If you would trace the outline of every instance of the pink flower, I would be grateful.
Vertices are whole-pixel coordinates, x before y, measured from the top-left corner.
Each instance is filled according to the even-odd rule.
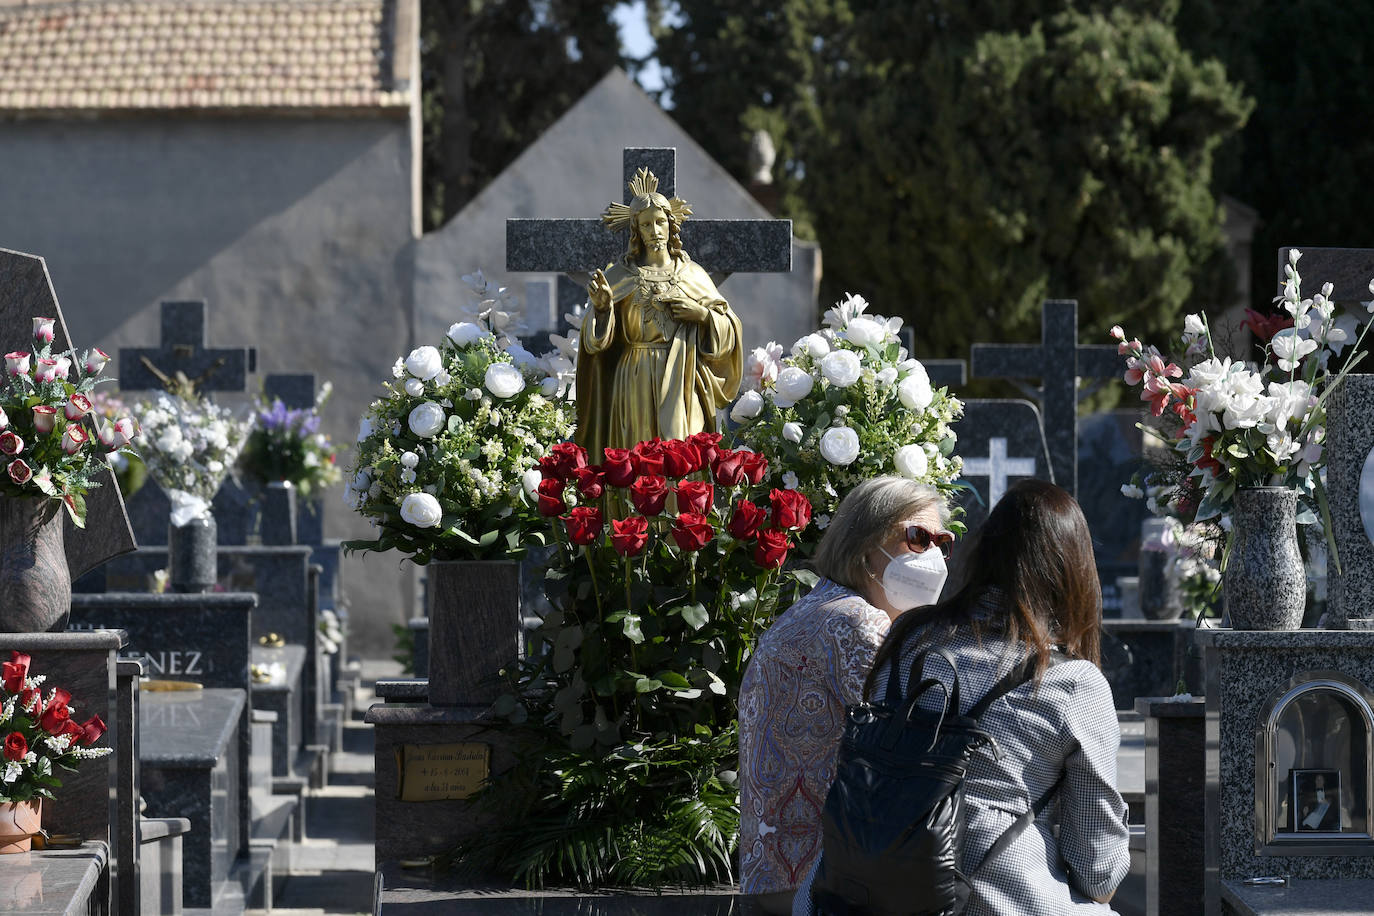
[[[39,405],[32,408],[35,429],[38,433],[45,434],[53,431],[56,417],[56,408],[45,405]]]
[[[89,437],[85,430],[79,424],[70,424],[65,429],[61,444],[64,452],[69,455],[74,454],[88,441]]]
[[[1124,342],[1125,338],[1124,331],[1120,325],[1114,325],[1110,330],[1110,336],[1116,340]]]
[[[8,466],[7,470],[10,478],[16,485],[22,485],[28,482],[32,476],[32,470],[28,464],[21,459],[14,459]]]
[[[30,354],[23,352],[14,352],[6,354],[6,371],[8,375],[15,376],[28,373],[30,368]]]
[[[35,381],[41,383],[48,383],[54,381],[58,376],[59,363],[56,359],[44,358],[39,358],[35,367],[34,376]]]
[[[60,356],[56,358],[57,367],[56,372],[56,377],[60,379],[68,379],[70,370],[71,362],[70,358],[66,356]]]
[[[54,325],[55,319],[51,318],[33,317],[33,331],[35,339],[43,343],[52,343],[55,335],[54,330]]]
[[[121,448],[128,443],[139,434],[138,430],[133,419],[128,416],[115,421],[113,439],[115,448]]]
[[[119,447],[115,445],[115,435],[113,423],[103,423],[96,421],[96,431],[98,439],[102,446],[109,451],[114,451]]]
[[[91,411],[92,406],[88,398],[80,394],[72,394],[64,407],[64,415],[69,420],[78,420]]]
[[[85,369],[88,374],[99,374],[109,360],[109,355],[99,348],[93,348],[87,352],[85,359]]]
[[[1124,381],[1129,385],[1135,385],[1141,382],[1147,367],[1140,359],[1132,358],[1127,361],[1128,368],[1124,374]]]
[[[0,434],[0,453],[11,456],[19,454],[23,450],[24,442],[17,434],[12,431],[7,431]]]
[[[9,420],[7,414],[1,406],[0,409],[0,429],[3,429],[9,425]]]

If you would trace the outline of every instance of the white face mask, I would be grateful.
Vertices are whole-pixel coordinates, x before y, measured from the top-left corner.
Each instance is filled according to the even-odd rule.
[[[880,582],[884,589],[889,605],[895,610],[902,612],[936,603],[947,578],[947,567],[940,550],[933,546],[920,553],[905,552],[895,557],[880,549],[889,559]]]

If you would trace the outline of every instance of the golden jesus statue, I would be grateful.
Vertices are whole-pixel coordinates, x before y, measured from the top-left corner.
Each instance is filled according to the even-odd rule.
[[[629,229],[628,250],[618,263],[594,272],[588,291],[590,305],[581,327],[576,385],[578,422],[576,441],[588,450],[590,461],[601,462],[603,448],[629,448],[642,440],[684,438],[700,431],[714,431],[716,411],[728,405],[737,394],[742,372],[741,324],[706,272],[683,252],[678,230],[692,212],[684,201],[657,193],[658,178],[642,167],[629,185],[634,197],[630,204],[611,203],[601,218],[613,230]]]

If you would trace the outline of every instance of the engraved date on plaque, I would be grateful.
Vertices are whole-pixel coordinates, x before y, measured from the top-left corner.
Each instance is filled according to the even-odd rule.
[[[455,743],[423,745],[404,744],[396,748],[398,780],[397,797],[403,801],[431,801],[465,799],[474,794],[485,782],[489,774],[490,746],[482,743]]]

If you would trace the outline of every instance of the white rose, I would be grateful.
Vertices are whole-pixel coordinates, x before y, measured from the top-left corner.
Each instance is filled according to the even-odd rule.
[[[794,403],[807,397],[814,387],[814,380],[810,373],[798,367],[789,367],[782,370],[777,379],[775,385],[776,390],[781,397]]]
[[[442,517],[442,511],[438,500],[433,496],[427,493],[414,493],[406,496],[403,501],[400,510],[402,520],[419,528],[428,528],[440,526]]]
[[[885,325],[865,316],[858,316],[849,321],[842,333],[845,338],[857,346],[862,347],[876,346],[882,343],[886,336],[886,329]]]
[[[842,466],[849,465],[858,457],[860,448],[859,441],[857,434],[851,427],[832,427],[821,438],[819,447],[823,458],[832,464]]]
[[[217,474],[224,470],[224,466],[220,460],[212,459],[207,462],[206,467],[211,474]]]
[[[515,365],[523,367],[527,366],[532,368],[537,367],[538,359],[524,347],[517,343],[513,343],[504,350],[511,357],[512,361]]]
[[[821,359],[820,364],[822,374],[829,383],[837,387],[846,388],[854,384],[859,379],[861,372],[861,365],[859,355],[852,351],[842,349],[833,351]]]
[[[525,383],[522,373],[513,364],[502,362],[496,362],[487,367],[484,377],[484,385],[496,398],[509,398],[521,392],[525,388]]]
[[[799,339],[792,348],[793,355],[807,354],[813,359],[819,359],[831,352],[831,347],[825,337],[818,333],[813,333]]]
[[[443,387],[448,386],[452,381],[452,376],[446,371],[442,369],[434,376],[433,381],[436,386]]]
[[[914,444],[908,444],[898,449],[894,456],[894,463],[897,470],[902,476],[914,480],[924,477],[928,469],[928,460],[924,450],[921,446]]]
[[[362,442],[373,434],[374,428],[371,419],[367,417],[363,417],[360,421],[357,441]]]
[[[925,410],[931,403],[933,399],[933,391],[925,370],[922,366],[919,371],[912,372],[898,384],[898,395],[901,402],[908,410]]]
[[[414,397],[421,396],[424,392],[424,384],[419,378],[408,378],[404,384],[404,389],[407,395]]]
[[[1190,335],[1202,335],[1205,331],[1205,326],[1200,314],[1187,314],[1184,320],[1184,333]]]
[[[466,347],[476,341],[491,337],[490,333],[480,326],[470,322],[460,322],[452,325],[448,331],[448,336],[458,347]]]
[[[434,377],[443,367],[439,351],[434,346],[421,346],[411,351],[405,362],[406,370],[414,377],[423,380],[428,380]]]
[[[419,456],[414,452],[410,451],[406,451],[401,454],[399,459],[402,466],[408,469],[413,469],[418,466]]]
[[[762,410],[764,403],[762,395],[757,391],[750,390],[743,393],[732,407],[730,415],[732,420],[738,422],[758,416]]]
[[[882,370],[876,374],[876,382],[883,387],[887,387],[897,380],[898,372],[895,368],[889,367]]]
[[[437,403],[430,401],[426,401],[415,407],[410,413],[408,419],[409,430],[414,434],[423,438],[431,438],[439,433],[445,426],[447,421],[443,408]]]
[[[554,397],[558,392],[560,385],[559,378],[550,376],[543,379],[540,385],[540,393],[545,397]]]
[[[782,434],[785,439],[794,443],[800,443],[803,437],[803,430],[800,424],[795,422],[789,422],[784,424]]]

